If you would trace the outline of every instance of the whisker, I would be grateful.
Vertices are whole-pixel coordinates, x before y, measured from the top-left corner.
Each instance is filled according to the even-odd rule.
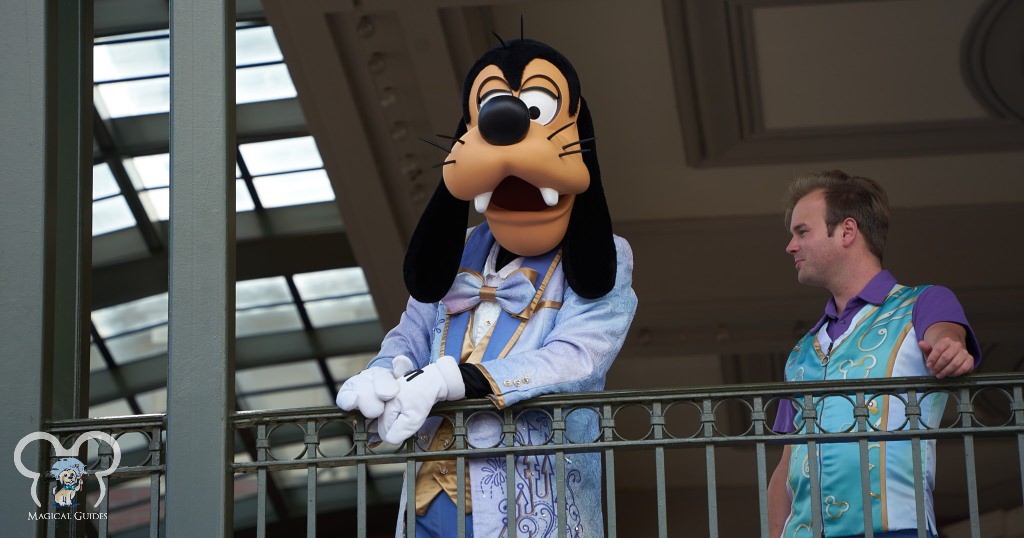
[[[547,139],[550,140],[560,132],[569,127],[575,123],[575,121],[571,121],[565,125],[555,131],[548,136]]]
[[[564,152],[559,154],[558,157],[563,157],[567,155],[579,153],[583,153],[590,152],[593,150],[587,149],[578,149],[580,150],[576,150]]]
[[[563,150],[575,145],[580,144],[587,142],[593,141],[596,139],[593,137],[585,139],[584,139],[564,145],[562,148]]]
[[[418,137],[418,139],[435,147],[446,153],[450,153],[450,148],[446,148],[432,141],[425,139],[421,137]]]
[[[440,134],[436,134],[435,136],[455,141],[462,144],[465,144],[465,141],[460,139],[457,137],[448,135]]]
[[[432,168],[436,168],[444,166],[449,164],[453,164],[457,162],[454,160],[448,160],[450,161],[445,161],[432,166]]]

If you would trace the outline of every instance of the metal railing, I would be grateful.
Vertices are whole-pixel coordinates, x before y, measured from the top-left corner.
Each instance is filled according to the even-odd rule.
[[[630,535],[618,507],[616,462],[629,451],[646,451],[654,455],[657,536],[670,535],[666,455],[681,448],[702,451],[705,459],[708,536],[720,536],[716,457],[724,447],[753,448],[756,465],[760,536],[767,537],[767,483],[771,473],[767,453],[770,446],[805,443],[811,453],[818,444],[843,442],[859,444],[862,466],[866,469],[868,442],[910,440],[917,454],[921,443],[929,439],[960,439],[963,445],[967,503],[972,537],[981,537],[975,438],[995,437],[1016,447],[1017,462],[1000,462],[1024,489],[1024,375],[980,375],[958,380],[942,381],[906,378],[882,380],[694,388],[642,391],[619,391],[548,396],[498,411],[486,399],[436,405],[433,413],[451,426],[451,440],[433,449],[416,436],[397,447],[375,443],[375,422],[330,408],[242,412],[231,417],[237,434],[252,450],[236,454],[231,471],[236,474],[236,503],[240,502],[238,480],[255,474],[255,535],[266,537],[276,494],[273,475],[285,471],[302,474],[307,536],[316,536],[318,496],[329,485],[320,475],[329,470],[346,470],[346,489],[354,488],[355,529],[328,529],[333,534],[367,536],[367,500],[378,492],[369,470],[389,463],[404,471],[403,483],[414,499],[416,465],[430,460],[454,460],[458,489],[456,508],[464,516],[467,504],[465,479],[470,458],[503,458],[507,476],[515,476],[516,459],[532,455],[551,456],[555,467],[555,514],[560,535],[566,535],[566,463],[577,453],[599,454],[603,465],[604,536]],[[163,416],[55,422],[49,432],[68,438],[93,429],[119,436],[143,431],[149,443],[143,463],[119,467],[112,478],[150,477],[148,536],[158,537]],[[843,431],[822,431],[816,404],[823,397],[847,402],[857,420]],[[883,395],[901,399],[908,419],[883,431],[867,420],[869,406]],[[543,443],[525,444],[516,439],[516,422],[529,413],[545,415],[551,431]],[[772,431],[773,410],[782,402],[793,402],[804,425],[796,433],[778,434]],[[480,447],[472,444],[469,424],[482,418],[501,421],[501,438]],[[941,395],[948,398],[945,417],[941,424],[927,424],[920,418],[920,402]],[[567,424],[578,413],[587,414],[596,427],[592,438],[574,438]],[[922,512],[923,463],[915,457],[914,466],[918,511]],[[401,518],[410,537],[415,533],[415,509],[410,502]],[[515,479],[504,482],[507,506],[516,506]],[[507,518],[506,536],[517,537],[516,518]],[[821,515],[821,500],[812,495],[813,513]],[[106,520],[97,527],[101,537],[110,536]],[[821,491],[816,474],[811,471],[812,491]],[[459,518],[459,535],[466,533],[464,518]]]

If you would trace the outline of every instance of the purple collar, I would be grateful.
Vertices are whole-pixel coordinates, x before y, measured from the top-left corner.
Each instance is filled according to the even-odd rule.
[[[897,284],[895,277],[887,270],[882,270],[870,280],[868,284],[856,295],[850,299],[843,311],[842,315],[838,315],[834,297],[829,299],[826,305],[824,315],[810,331],[815,334],[825,323],[829,322],[828,332],[830,337],[834,339],[844,332],[847,327],[843,322],[849,323],[860,309],[867,304],[880,305],[885,301],[893,287]]]

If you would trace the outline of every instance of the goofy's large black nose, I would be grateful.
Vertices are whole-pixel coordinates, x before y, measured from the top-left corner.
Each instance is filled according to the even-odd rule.
[[[502,146],[515,144],[525,138],[531,123],[530,113],[523,101],[511,95],[500,95],[489,100],[482,106],[479,115],[479,130],[484,139],[492,145]]]

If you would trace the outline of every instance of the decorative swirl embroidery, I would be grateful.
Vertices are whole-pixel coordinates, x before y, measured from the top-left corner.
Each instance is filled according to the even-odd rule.
[[[859,350],[868,352],[876,350],[884,344],[888,334],[888,329],[883,327],[875,331],[873,326],[865,332],[857,342],[857,346]],[[877,334],[879,339],[875,345],[869,345],[865,346],[865,341]]]
[[[888,335],[888,328],[883,326],[887,326],[912,315],[912,310],[900,310],[906,307],[906,302],[895,309],[881,314],[871,325],[858,341],[858,348],[862,351],[874,351],[884,344]],[[870,345],[870,338],[877,334],[880,338],[875,345]]]
[[[445,316],[440,316],[436,319],[433,331],[437,334],[442,334],[445,322]]]
[[[558,534],[555,506],[557,495],[555,487],[555,463],[552,455],[533,455],[515,458],[515,501],[516,527],[520,536],[539,537],[552,537]],[[482,468],[482,476],[479,482],[481,490],[485,495],[496,494],[502,499],[498,504],[498,512],[503,515],[503,529],[506,528],[509,515],[509,506],[503,491],[506,486],[504,458],[488,458]],[[565,485],[566,499],[566,532],[568,536],[585,537],[581,512],[576,502],[576,491],[583,481],[581,470],[567,466]],[[549,436],[551,420],[546,413],[527,413],[519,417],[515,437],[517,445],[537,445],[545,443]],[[567,465],[573,465],[573,460],[566,458]],[[499,536],[505,536],[504,529]]]

